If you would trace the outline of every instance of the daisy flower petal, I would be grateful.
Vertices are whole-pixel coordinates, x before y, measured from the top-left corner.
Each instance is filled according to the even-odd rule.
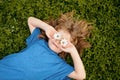
[[[61,34],[59,33],[55,33],[54,35],[54,39],[60,40],[61,38]]]
[[[65,39],[62,39],[60,43],[61,45],[65,47],[68,43],[69,42]]]

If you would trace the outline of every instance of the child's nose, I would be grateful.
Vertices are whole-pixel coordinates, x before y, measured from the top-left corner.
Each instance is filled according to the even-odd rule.
[[[52,39],[52,42],[58,47],[60,47],[60,40],[58,40]]]
[[[58,44],[60,44],[60,40],[56,40],[54,41]]]

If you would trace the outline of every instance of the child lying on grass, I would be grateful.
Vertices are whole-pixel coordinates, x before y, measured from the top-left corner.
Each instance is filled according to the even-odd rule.
[[[81,59],[79,55],[79,53],[82,53],[82,50],[85,48],[90,47],[90,45],[89,43],[85,41],[85,38],[89,36],[91,27],[86,21],[82,20],[78,21],[74,19],[73,18],[73,13],[65,13],[67,14],[62,14],[57,20],[51,21],[47,23],[44,22],[39,19],[33,17],[29,17],[28,20],[28,24],[31,34],[26,40],[27,46],[26,48],[21,51],[17,53],[12,54],[5,57],[1,60],[0,61],[0,80],[68,80],[71,78],[79,80],[84,79],[86,78],[86,74],[85,71],[84,66]],[[68,54],[71,55],[74,64],[74,68],[65,62],[62,58],[65,58],[67,53],[68,56]]]

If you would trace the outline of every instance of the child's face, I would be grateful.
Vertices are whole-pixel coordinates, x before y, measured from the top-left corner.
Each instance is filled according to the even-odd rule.
[[[48,40],[48,44],[51,49],[55,52],[58,53],[62,52],[62,51],[59,47],[59,45],[62,45],[62,42],[66,41],[70,41],[71,40],[71,36],[67,31],[63,30],[58,30],[58,34],[60,34],[60,37],[59,37],[55,39],[56,35],[54,36],[53,37],[54,40],[50,39]],[[64,47],[64,44],[63,45]]]

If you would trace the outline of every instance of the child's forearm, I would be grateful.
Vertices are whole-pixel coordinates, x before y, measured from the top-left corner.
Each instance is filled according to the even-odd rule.
[[[77,75],[78,73],[80,78],[81,76],[81,79],[85,79],[86,78],[86,74],[83,63],[77,51],[78,50],[75,50],[70,53],[73,60],[75,71]]]
[[[34,17],[29,17],[28,20],[28,24],[32,25],[33,27],[37,27],[45,31],[48,30],[50,29],[48,28],[53,28],[53,27],[42,21],[41,20]]]

